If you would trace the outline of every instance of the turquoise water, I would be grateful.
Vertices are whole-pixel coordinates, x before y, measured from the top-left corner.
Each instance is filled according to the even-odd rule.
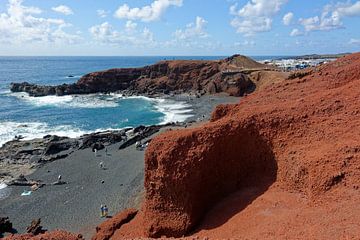
[[[152,64],[165,59],[201,59],[212,60],[224,58],[218,57],[0,57],[0,145],[12,139],[16,135],[21,135],[28,139],[39,137],[49,134],[56,134],[62,136],[78,136],[85,133],[100,130],[124,128],[130,126],[158,124],[173,121],[183,121],[191,115],[191,107],[184,103],[167,100],[142,98],[124,98],[120,95],[107,95],[97,94],[78,96],[66,96],[60,97],[50,96],[35,98],[23,93],[10,93],[8,85],[12,82],[21,82],[25,81],[38,84],[55,85],[75,82],[83,75],[95,71],[119,67],[139,67]],[[273,58],[274,57],[257,57],[258,60]],[[76,76],[69,79],[69,75]]]

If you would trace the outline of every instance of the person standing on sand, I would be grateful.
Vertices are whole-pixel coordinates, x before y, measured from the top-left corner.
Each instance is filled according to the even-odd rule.
[[[101,169],[104,169],[104,163],[102,162],[101,161],[99,165]]]
[[[60,174],[58,177],[58,182],[60,182],[62,178],[62,176]]]
[[[104,217],[105,215],[104,209],[104,205],[101,204],[101,209],[100,207],[101,213],[101,217]]]
[[[108,209],[106,205],[105,204],[103,208],[104,212],[104,217],[107,217],[108,215]]]
[[[97,149],[95,147],[94,152],[96,158],[97,156]]]

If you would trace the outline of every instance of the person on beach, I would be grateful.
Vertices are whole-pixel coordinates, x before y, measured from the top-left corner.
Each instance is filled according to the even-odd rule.
[[[62,176],[60,174],[58,177],[58,182],[60,182],[62,178]]]
[[[101,217],[104,217],[105,216],[104,209],[104,205],[101,204],[100,211],[101,209]]]
[[[104,212],[104,217],[107,217],[108,215],[108,209],[106,205],[105,204],[103,208]]]
[[[101,161],[99,165],[101,169],[104,169],[104,163],[102,162]]]
[[[94,150],[95,157],[97,157],[97,149],[95,147]]]
[[[108,151],[107,147],[105,147],[105,152],[107,156]]]

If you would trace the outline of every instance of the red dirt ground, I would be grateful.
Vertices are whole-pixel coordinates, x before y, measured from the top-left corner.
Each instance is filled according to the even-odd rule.
[[[145,184],[146,194],[141,213],[132,221],[116,231],[112,239],[119,239],[141,237],[177,237],[186,236],[215,239],[229,238],[238,239],[359,239],[360,231],[360,52],[340,59],[334,62],[317,68],[301,79],[288,80],[270,86],[241,100],[240,104],[228,106],[220,106],[214,111],[212,121],[198,128],[167,132],[157,137],[152,141],[146,154]]]
[[[360,71],[360,52],[340,59],[332,63],[318,67],[303,77],[272,84],[253,94],[242,99],[239,104],[217,107],[212,116],[212,121],[201,126],[189,129],[169,131],[156,137],[151,143],[146,153],[145,164],[145,198],[141,210],[132,221],[124,224],[124,212],[99,226],[98,233],[93,239],[108,239],[113,232],[111,239],[134,239],[144,237],[184,237],[188,239],[360,239]]]
[[[80,235],[69,233],[64,231],[56,230],[55,231],[47,232],[46,233],[34,236],[31,234],[17,234],[7,237],[4,238],[4,240],[83,240],[83,237]]]

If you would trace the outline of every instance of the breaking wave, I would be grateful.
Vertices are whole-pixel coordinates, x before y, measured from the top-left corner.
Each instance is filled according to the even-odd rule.
[[[78,137],[84,134],[89,133],[69,125],[54,126],[52,127],[45,123],[37,122],[22,122],[24,123],[17,122],[13,122],[0,122],[0,146],[9,141],[13,140],[15,136],[21,135],[25,139],[23,140],[28,140],[37,138],[41,138],[47,135],[54,135],[72,137]]]

